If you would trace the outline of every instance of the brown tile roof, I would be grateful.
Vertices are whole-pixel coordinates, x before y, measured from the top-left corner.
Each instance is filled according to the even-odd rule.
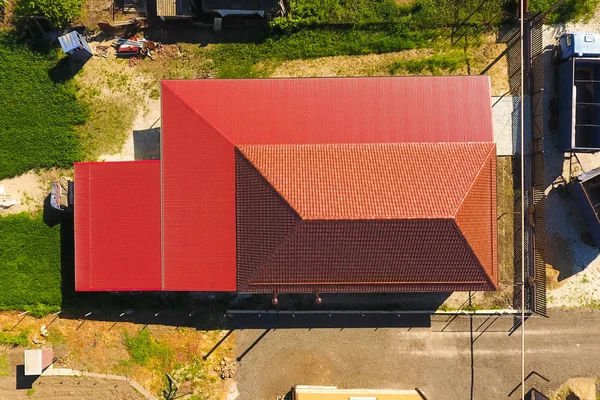
[[[286,146],[241,146],[236,156],[238,291],[245,292],[328,292],[492,290],[497,285],[496,243],[495,147],[493,143],[454,144],[330,145]]]
[[[298,213],[303,219],[389,219],[412,218],[440,218],[454,216],[485,160],[494,149],[494,143],[446,143],[442,144],[422,143],[388,144],[287,145],[246,145],[237,147],[275,189]]]

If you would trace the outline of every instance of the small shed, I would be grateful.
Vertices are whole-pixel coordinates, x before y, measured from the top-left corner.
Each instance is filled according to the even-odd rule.
[[[560,129],[561,142],[564,151],[593,152],[600,150],[600,58],[588,58],[574,57],[561,63],[560,72]]]
[[[43,371],[51,365],[53,361],[53,350],[50,348],[43,348],[45,349],[24,350],[24,374],[27,376],[37,375],[41,375]]]
[[[73,57],[82,58],[86,59],[91,57],[93,53],[86,40],[85,37],[76,31],[72,31],[58,38],[60,44],[63,52],[68,55]]]
[[[600,210],[600,168],[581,174],[570,184],[570,193],[572,193],[575,203],[587,225],[590,233],[596,245],[600,248],[600,220],[599,216]]]

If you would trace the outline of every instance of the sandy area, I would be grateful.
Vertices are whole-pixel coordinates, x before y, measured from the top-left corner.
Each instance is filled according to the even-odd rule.
[[[585,223],[568,197],[559,196],[552,184],[560,176],[569,177],[570,166],[568,161],[563,159],[563,154],[556,149],[556,135],[546,134],[545,147],[545,169],[547,189],[547,262],[555,269],[560,271],[557,288],[548,291],[548,307],[567,307],[596,306],[600,304],[600,254],[598,249],[585,246],[580,235],[587,230]],[[574,23],[545,26],[543,32],[546,53],[545,62],[545,94],[545,110],[549,109],[548,105],[554,91],[553,69],[550,60],[549,53],[558,36],[567,31],[600,32],[600,8],[588,23]],[[600,153],[578,154],[582,169],[586,171],[600,167]],[[552,133],[548,126],[548,115],[546,114],[545,131]]]
[[[53,179],[60,179],[66,187],[66,179],[72,178],[70,170],[41,170],[36,172],[32,171],[10,179],[0,180],[0,185],[4,185],[5,193],[9,195],[12,199],[19,201],[19,203],[8,208],[0,208],[0,216],[22,212],[29,212],[33,213],[42,209],[44,200],[50,192]]]

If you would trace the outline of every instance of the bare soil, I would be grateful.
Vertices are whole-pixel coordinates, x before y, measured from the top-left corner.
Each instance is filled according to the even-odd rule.
[[[4,185],[5,193],[9,195],[12,199],[19,201],[19,203],[8,208],[0,208],[0,216],[22,212],[28,212],[33,214],[40,211],[43,207],[44,200],[51,190],[52,181],[56,179],[61,179],[72,178],[72,170],[52,169],[50,170],[31,171],[16,177],[4,180],[0,180],[0,185]]]
[[[119,322],[84,320],[57,318],[53,315],[38,319],[28,316],[20,322],[21,318],[16,312],[1,312],[0,317],[0,329],[7,331],[14,327],[15,334],[25,329],[29,331],[30,347],[53,346],[56,359],[55,368],[69,368],[85,371],[129,376],[151,392],[159,394],[164,387],[166,372],[181,379],[178,383],[187,384],[190,393],[202,393],[210,399],[224,399],[230,391],[232,379],[222,379],[216,371],[224,359],[234,372],[235,364],[232,357],[234,334],[216,349],[206,361],[202,359],[215,345],[224,334],[220,331],[201,331],[191,328],[156,325],[145,326],[124,321]],[[144,366],[130,362],[130,357],[125,345],[124,333],[134,336],[142,329],[147,329],[156,340],[170,348],[173,356],[169,369],[163,370],[152,360]],[[15,364],[22,363],[22,350],[18,348],[18,352],[9,354],[9,366],[13,372]],[[48,326],[49,335],[46,339],[39,334],[42,325]],[[104,388],[110,392],[111,387]],[[115,315],[115,321],[120,319]],[[186,373],[177,373],[182,370]],[[73,378],[79,380],[84,378]]]

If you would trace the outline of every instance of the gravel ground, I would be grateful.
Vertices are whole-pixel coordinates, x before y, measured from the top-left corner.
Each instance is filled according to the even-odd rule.
[[[557,148],[556,136],[552,134],[548,126],[548,115],[546,115],[545,128],[545,179],[547,187],[547,262],[560,272],[558,288],[548,292],[548,307],[577,307],[597,304],[600,300],[600,260],[598,249],[586,246],[581,239],[581,234],[587,229],[583,220],[568,198],[560,197],[551,185],[560,176],[569,177],[569,162],[564,160],[564,156]],[[552,45],[556,42],[555,38],[566,31],[600,32],[600,8],[588,23],[574,23],[545,26],[543,32],[545,52],[545,110],[549,110],[549,101],[555,94],[554,69],[551,63],[550,54]],[[585,171],[600,167],[600,153],[579,154],[582,167]]]
[[[493,399],[520,399],[520,389],[516,389],[521,379],[520,354],[521,337],[519,332],[510,335],[513,318],[461,317],[449,321],[449,317],[435,316],[431,328],[327,329],[305,329],[243,330],[236,332],[237,355],[242,357],[239,363],[237,384],[240,395],[238,400],[275,400],[277,396],[284,396],[295,384],[320,385],[335,385],[341,388],[405,389],[421,388],[430,400]],[[550,312],[550,319],[535,317],[526,321],[526,375],[532,374],[526,381],[526,390],[534,387],[548,394],[554,391],[570,378],[600,376],[600,362],[597,356],[600,352],[600,311],[568,310],[555,310]]]

